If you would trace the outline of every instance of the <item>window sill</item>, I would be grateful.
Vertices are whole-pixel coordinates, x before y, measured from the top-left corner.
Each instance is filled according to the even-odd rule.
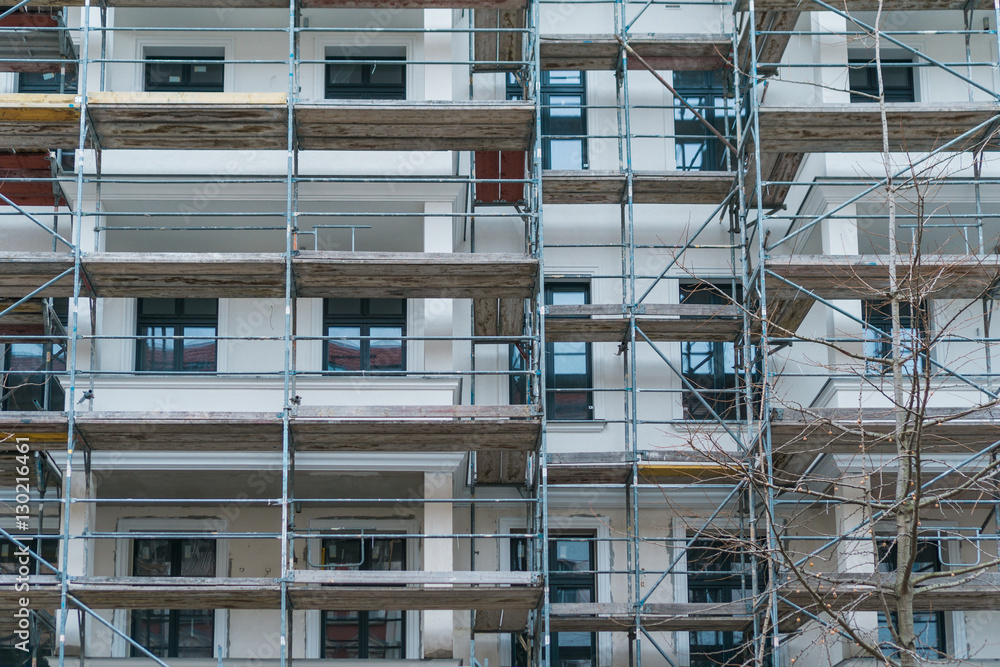
[[[551,421],[547,422],[547,428],[549,432],[558,433],[595,433],[602,432],[605,428],[607,423],[603,421],[593,420],[588,421]]]

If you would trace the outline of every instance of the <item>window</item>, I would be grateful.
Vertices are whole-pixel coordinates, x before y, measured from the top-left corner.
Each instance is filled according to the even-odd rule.
[[[557,342],[546,344],[546,409],[549,420],[593,420],[593,386],[591,347],[589,343],[579,342]],[[547,283],[545,291],[547,305],[581,305],[589,303],[589,283]],[[529,393],[526,374],[512,374],[510,378],[510,403],[515,404],[527,403]],[[515,371],[525,371],[526,357],[522,347],[514,345],[510,347],[510,370]]]
[[[915,102],[914,71],[912,60],[904,59],[882,59],[883,90],[886,102]],[[849,58],[849,75],[850,101],[853,103],[878,102],[878,75],[873,56],[869,58]]]
[[[573,534],[549,538],[549,579],[552,603],[589,603],[597,601],[596,588],[596,559],[594,534]],[[552,635],[550,663],[553,667],[597,667],[597,633],[577,632],[557,632]],[[517,571],[528,571],[527,542],[525,538],[511,539],[511,569]],[[516,634],[512,639],[513,655],[513,665],[530,665],[525,647],[527,640]]]
[[[866,371],[873,373],[891,373],[889,361],[892,357],[892,329],[891,306],[889,302],[864,301],[863,306],[863,318],[866,325],[865,332],[865,343]],[[921,304],[915,313],[911,304],[902,301],[899,305],[900,315],[900,333],[901,351],[903,355],[903,372],[909,374],[922,371],[928,352],[925,348],[928,314],[926,304]]]
[[[57,342],[12,342],[0,347],[0,409],[8,411],[64,410],[64,393],[56,374],[65,371],[65,346]],[[52,302],[52,318],[66,327],[68,303],[66,299],[57,299]],[[20,333],[33,336],[45,334],[42,324],[25,326]],[[63,331],[58,325],[53,324],[53,333]],[[42,322],[42,315],[38,314],[38,322]],[[46,308],[44,299],[41,307]]]
[[[133,610],[131,614],[131,637],[157,657],[198,658],[213,658],[215,615],[213,610],[155,610]],[[216,544],[214,540],[202,539],[133,539],[132,576],[140,577],[214,577],[216,565]],[[131,657],[142,657],[140,653],[133,647]]]
[[[914,611],[914,628],[917,636],[916,651],[924,659],[930,660],[939,658],[947,651],[945,632],[945,613],[937,611]],[[938,572],[943,570],[940,554],[940,543],[932,540],[923,540],[918,543],[913,568],[914,573]],[[889,626],[890,621],[894,627],[898,622],[896,614],[890,614],[888,619],[884,613],[878,612],[880,646],[891,655],[897,654]],[[897,550],[894,542],[885,541],[879,544],[879,555],[878,572],[890,573],[896,571]]]
[[[23,93],[50,94],[71,94],[77,91],[76,69],[68,71],[64,80],[60,73],[52,72],[22,72],[18,74],[18,92]]]
[[[323,611],[321,615],[322,659],[358,659],[401,660],[405,658],[405,617],[403,611]],[[372,536],[361,538],[329,538],[322,541],[322,561],[325,566],[337,569],[376,571],[400,571],[406,569],[405,539]]]
[[[325,68],[325,99],[363,99],[406,100],[405,56],[367,56],[355,57],[327,56],[327,64]]]
[[[678,100],[674,100],[674,113],[675,155],[677,169],[684,171],[706,171],[727,170],[727,152],[724,144],[686,107]],[[703,116],[705,120],[725,136],[736,117],[734,105],[727,96],[723,70],[712,71],[673,72],[673,86],[677,93]]]
[[[216,344],[218,303],[216,299],[185,299],[154,298],[138,300],[137,335],[137,370],[155,372],[207,372],[216,370]]]
[[[584,73],[579,71],[543,71],[540,88],[542,111],[541,125],[542,139],[542,169],[567,170],[588,169],[586,138],[586,90]],[[523,87],[511,73],[507,76],[507,100],[524,100]]]
[[[704,420],[712,417],[711,411],[726,420],[736,419],[745,414],[744,402],[740,392],[737,374],[737,346],[732,342],[687,341],[681,344],[682,375],[693,386],[699,389],[697,394],[685,387],[683,395],[684,417],[690,420]],[[680,285],[681,303],[712,305],[732,304],[732,287],[702,283]]]
[[[713,540],[698,540],[692,544],[687,553],[687,570],[688,602],[693,603],[707,603],[720,604],[740,601],[750,595],[749,589],[751,584],[747,563],[742,562],[740,554],[722,542]],[[743,650],[745,637],[741,631],[728,631],[703,630],[689,633],[690,667],[714,667],[743,665],[746,657]]]
[[[358,299],[335,298],[326,300],[324,318],[327,339],[325,370],[346,371],[405,371],[405,348],[402,340],[406,325],[406,299]]]
[[[198,49],[191,51],[178,47],[145,51],[145,55],[146,63],[144,69],[145,90],[151,92],[224,92],[224,48]]]

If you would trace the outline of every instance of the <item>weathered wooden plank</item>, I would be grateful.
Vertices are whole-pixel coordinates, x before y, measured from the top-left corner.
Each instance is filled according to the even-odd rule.
[[[737,306],[725,305],[690,304],[649,304],[641,303],[637,308],[637,315],[693,317],[701,318],[720,317],[737,317],[741,314]],[[550,305],[545,307],[545,314],[551,317],[608,316],[615,316],[622,315],[624,307],[620,304],[581,304],[577,305]]]
[[[533,451],[540,436],[540,419],[525,406],[431,406],[397,410],[391,406],[384,408],[332,409],[328,415],[320,408],[312,414],[293,416],[291,428],[295,447],[301,451],[455,451],[488,450]],[[77,415],[76,430],[93,449],[104,451],[279,451],[281,447],[281,418],[273,413],[175,412],[90,412]],[[67,417],[63,412],[0,412],[0,432],[29,436],[37,449],[64,450],[66,445]],[[13,442],[0,442],[0,452],[13,449]]]
[[[669,319],[643,317],[636,319],[636,327],[652,341],[697,341],[734,342],[742,330],[742,321],[733,319],[699,318]],[[554,342],[623,342],[629,335],[630,320],[622,318],[616,319],[575,319],[546,317],[546,340]],[[643,342],[643,336],[637,330],[636,341]]]
[[[419,298],[481,298],[485,297],[528,298],[534,288],[538,267],[537,261],[527,256],[501,253],[352,253],[303,251],[294,261],[298,296],[316,298],[341,296]]]
[[[846,574],[842,573],[807,575],[808,581],[819,592],[824,608],[837,610],[847,608],[853,611],[883,611],[888,603],[890,611],[895,602],[892,586],[895,575],[891,573]],[[969,576],[927,581],[926,586],[948,582],[949,587],[932,590],[922,590],[923,586],[917,586],[914,598],[914,609],[920,611],[975,611],[1000,610],[1000,575],[988,572],[980,572]],[[816,603],[800,582],[785,574],[779,593],[779,599],[782,603],[789,602],[809,610],[815,608]]]
[[[297,135],[301,149],[338,149],[344,147],[390,150],[526,150],[533,126],[533,104],[515,101],[478,101],[462,102],[440,101],[373,101],[369,102],[302,104],[296,106]]]
[[[334,297],[465,298],[487,297],[528,298],[534,287],[539,263],[526,255],[494,253],[387,253],[303,251],[292,260],[298,296],[312,298]],[[92,253],[83,259],[85,274],[99,297],[280,297],[284,295],[284,260],[278,253]],[[19,298],[72,266],[70,255],[53,253],[13,253],[0,251],[0,298]],[[71,296],[71,277],[66,277],[44,292],[43,296]]]
[[[678,172],[635,172],[633,179],[633,201],[637,203],[688,204],[718,204],[728,195],[734,183],[735,175],[729,172],[709,172],[682,171]],[[543,198],[545,203],[564,204],[597,203],[618,204],[623,201],[625,190],[625,175],[619,172],[605,171],[553,171],[543,172]]]
[[[896,444],[892,438],[895,428],[895,421],[891,410],[867,409],[862,410],[815,408],[806,410],[783,410],[780,419],[772,420],[772,438],[776,452],[783,455],[833,453],[837,454],[892,453],[896,452]],[[982,411],[956,419],[948,418],[962,413],[953,409],[928,409],[921,428],[920,450],[930,453],[970,453],[978,451],[1000,440],[1000,416],[993,411]]]
[[[275,609],[280,607],[280,587],[274,579],[254,578],[130,577],[80,577],[69,583],[69,593],[93,609],[133,609],[166,607],[178,609]],[[531,609],[538,605],[542,587],[534,585],[369,586],[343,586],[293,582],[289,586],[289,597],[295,608],[340,610],[373,609]],[[53,575],[31,576],[31,609],[50,609],[59,604],[59,585]],[[0,578],[0,609],[17,608],[21,594],[15,590],[16,577],[3,574]]]
[[[875,255],[847,256],[799,256],[773,257],[767,264],[768,270],[822,298],[885,298],[889,288],[889,276],[887,258]],[[919,298],[978,298],[994,283],[1000,274],[1000,255],[991,254],[978,256],[954,255],[926,255],[921,257],[919,266],[910,266],[903,259],[903,264],[897,268],[899,288],[905,297],[911,293]],[[770,298],[784,299],[807,298],[800,290],[783,282],[772,275],[766,278]]]
[[[882,10],[888,12],[959,10],[965,9],[969,3],[959,0],[889,0],[881,4],[876,0],[842,0],[836,3],[827,2],[828,5],[835,6],[838,10],[850,13]],[[763,0],[755,3],[755,11],[827,11],[825,8],[808,0]],[[749,6],[749,0],[739,0],[736,4],[736,11],[743,12],[747,11]],[[979,0],[975,5],[977,9],[987,9],[993,6],[989,0]]]
[[[760,112],[761,150],[769,152],[807,153],[812,152],[877,152],[882,150],[882,133],[879,106],[873,102],[845,105],[827,105],[808,107],[778,107],[762,108]],[[924,151],[938,149],[949,141],[983,123],[1000,117],[995,105],[980,103],[891,103],[886,105],[890,151]],[[972,150],[985,142],[985,150],[1000,150],[1000,140],[991,134],[988,127],[950,148],[955,151]],[[843,127],[850,127],[852,132],[844,133]]]
[[[499,300],[492,298],[490,299],[476,299],[473,301],[474,323],[474,336],[493,336],[497,335],[498,329],[498,320]]]
[[[729,37],[722,35],[684,34],[634,34],[629,36],[629,44],[645,61],[658,70],[693,71],[722,69],[728,64],[731,42]],[[556,70],[613,70],[617,68],[620,57],[620,44],[613,36],[605,35],[544,35],[540,41],[540,56],[542,68]],[[629,69],[643,69],[636,61],[629,61]]]
[[[695,631],[700,630],[737,631],[745,628],[752,620],[744,603],[653,603],[643,605],[640,614],[640,622],[645,629],[664,631]],[[575,631],[579,632],[616,631],[627,632],[635,629],[635,612],[631,606],[623,603],[553,603],[551,609],[551,626],[553,631]]]
[[[473,630],[478,633],[520,632],[527,629],[528,621],[528,610],[508,609],[499,610],[477,610]]]
[[[519,32],[525,28],[526,12],[523,8],[493,8],[484,7],[473,10],[473,21],[475,29],[486,31],[474,33],[474,59],[480,63],[474,66],[474,71],[512,71],[522,67],[517,63],[524,58],[523,50],[524,32]]]
[[[534,573],[513,571],[422,571],[414,570],[392,571],[334,570],[293,570],[293,577],[295,582],[318,584],[356,586],[364,585],[379,586],[414,585],[443,585],[526,586],[539,584],[539,579]]]

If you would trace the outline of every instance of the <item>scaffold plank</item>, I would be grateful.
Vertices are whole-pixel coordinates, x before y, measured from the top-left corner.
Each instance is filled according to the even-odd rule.
[[[474,46],[473,55],[476,62],[473,66],[473,72],[495,72],[516,71],[522,68],[522,63],[525,56],[523,46],[527,13],[524,7],[504,8],[480,7],[473,10],[473,25],[478,32],[473,34]]]
[[[517,101],[434,101],[354,100],[347,102],[300,103],[295,105],[297,148],[304,150],[527,150],[533,126],[534,104]],[[259,150],[286,149],[288,110],[285,95],[274,93],[226,93],[96,92],[88,94],[89,140],[102,149]],[[75,147],[78,142],[79,104],[73,95],[0,94],[0,149],[34,150]]]
[[[638,203],[665,204],[720,204],[734,186],[735,174],[730,172],[689,171],[657,172],[639,171],[633,174],[633,202]],[[583,170],[579,171],[564,171],[555,170],[543,172],[543,197],[545,203],[558,204],[619,204],[624,201],[626,181],[625,174],[614,171]]]
[[[533,103],[518,101],[472,101],[464,102],[442,101],[352,101],[348,103],[332,102],[296,105],[296,126],[299,148],[309,150],[528,150],[533,127],[534,107]]]
[[[63,147],[75,147],[78,143],[80,112],[76,97],[71,95],[10,93],[0,95],[0,150],[47,150]]]
[[[876,102],[805,107],[764,107],[759,112],[761,150],[767,152],[803,153],[826,152],[880,152],[883,148],[880,109]],[[978,125],[1000,117],[996,105],[989,103],[887,103],[886,110],[890,151],[928,151],[937,149]],[[988,126],[966,140],[950,147],[950,151],[965,151],[984,146],[986,150],[1000,150],[1000,142]],[[850,133],[843,133],[843,127],[851,127]]]
[[[538,261],[525,255],[497,253],[400,253],[303,251],[293,260],[297,295],[308,298],[343,297],[378,298],[528,298],[532,295],[538,270]]]
[[[377,610],[528,609],[536,607],[541,598],[541,586],[537,584],[522,585],[519,578],[510,584],[431,584],[393,585],[379,584],[379,574],[398,574],[391,572],[370,572],[370,584],[338,585],[293,582],[289,584],[289,598],[294,608],[346,611],[361,609]],[[77,577],[69,583],[69,593],[91,608],[104,609],[137,609],[167,607],[174,609],[276,609],[280,607],[280,587],[276,579],[256,578],[131,577],[94,577]],[[59,605],[60,589],[56,576],[38,575],[29,578],[32,609],[49,609]],[[18,598],[24,594],[15,591],[16,575],[0,575],[0,609],[18,608]]]
[[[707,306],[692,304],[642,304],[641,309],[644,314],[636,317],[636,326],[652,341],[692,341],[733,342],[742,331],[742,321],[735,306]],[[593,304],[580,306],[547,306],[546,311],[546,339],[553,342],[624,342],[629,334],[630,320],[622,315],[622,305]],[[642,341],[642,336],[636,333],[637,340]],[[670,319],[654,315],[667,315]]]
[[[829,2],[825,3],[848,13],[868,11],[873,12],[881,10],[888,12],[934,11],[949,10],[959,11],[970,7],[970,3],[964,0],[891,0],[880,4],[877,0],[841,0],[835,3]],[[755,11],[829,11],[825,8],[808,0],[757,0],[755,4]],[[974,0],[971,4],[975,9],[987,9],[993,6],[991,0]],[[744,12],[749,10],[749,0],[737,0],[735,7],[736,11]]]
[[[640,483],[668,484],[723,483],[734,479],[740,474],[739,470],[712,459],[699,451],[654,451],[640,452],[636,463]],[[632,475],[633,464],[620,452],[599,453],[554,453],[549,456],[548,475],[549,485],[560,485],[625,484]]]
[[[808,587],[819,592],[824,610],[876,611],[893,610],[896,599],[893,589],[895,573],[809,573],[805,575]],[[916,586],[913,602],[916,611],[981,611],[1000,610],[1000,574],[981,571],[966,575],[950,576],[944,571],[945,578],[928,580],[924,586],[928,587],[947,582],[947,586],[928,590],[920,585]],[[779,590],[779,605],[787,607],[788,602],[809,610],[816,608],[816,603],[806,586],[789,574],[784,574]]]
[[[889,276],[888,257],[876,255],[840,256],[816,255],[797,255],[793,256],[772,256],[766,268],[797,286],[808,290],[820,298],[834,299],[855,298],[885,299],[889,291]],[[908,258],[902,258],[897,270],[898,276],[897,283],[904,296],[912,295],[919,299],[932,298],[962,299],[979,298],[993,285],[1000,275],[1000,255],[992,254],[979,256],[959,255],[923,255],[916,266],[910,265]],[[784,299],[808,298],[802,291],[769,274],[767,279],[768,298]]]
[[[644,60],[658,70],[693,71],[722,69],[727,66],[733,42],[727,35],[686,34],[631,34],[627,42]],[[542,69],[559,70],[616,70],[620,58],[621,44],[611,35],[600,35],[565,34],[542,36],[540,40],[540,56]],[[639,64],[630,62],[630,68],[643,69]]]
[[[648,603],[643,605],[639,613],[641,627],[648,630],[665,631],[740,631],[753,621],[744,603],[727,603]],[[629,632],[636,629],[636,614],[633,606],[623,603],[552,603],[551,608],[551,628],[553,632]]]
[[[324,408],[306,409],[291,418],[291,434],[297,451],[471,451],[488,450],[533,451],[540,436],[540,418],[527,410],[526,406],[372,406],[364,408]],[[84,412],[76,416],[76,430],[92,449],[100,451],[280,451],[282,444],[282,419],[277,413],[178,412]],[[60,451],[65,449],[68,424],[66,412],[0,412],[0,434],[10,433],[29,437],[35,449]],[[14,447],[13,441],[0,442],[0,452]]]
[[[771,424],[772,441],[775,452],[785,456],[797,454],[838,454],[895,453],[897,445],[893,438],[895,430],[895,419],[891,409],[866,408],[861,410],[840,408],[810,408],[799,410],[783,409]],[[973,453],[1000,441],[1000,415],[994,410],[961,411],[956,409],[925,408],[921,425],[919,445],[922,451],[936,453]]]
[[[530,298],[538,269],[538,261],[524,255],[496,253],[406,253],[302,251],[292,259],[296,296],[308,298],[343,297],[371,298],[384,297],[413,298]],[[91,288],[99,297],[200,297],[223,298],[256,297],[284,297],[285,260],[279,253],[90,253],[82,259],[85,281],[85,296]],[[73,266],[72,255],[55,253],[17,253],[0,251],[0,298],[20,298]],[[42,296],[72,296],[72,277],[68,275],[43,292]]]

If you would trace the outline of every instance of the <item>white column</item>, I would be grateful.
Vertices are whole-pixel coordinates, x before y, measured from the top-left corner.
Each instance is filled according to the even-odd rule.
[[[424,224],[424,251],[430,253],[453,253],[452,234],[452,205],[447,202],[426,202]],[[423,310],[424,327],[423,336],[451,336],[453,323],[453,303],[451,299],[425,299]],[[424,370],[454,370],[453,341],[426,341],[423,345]],[[411,345],[410,350],[417,349],[419,345]]]
[[[868,574],[875,572],[876,555],[874,544],[871,538],[871,523],[851,534],[852,539],[842,539],[836,547],[836,566],[838,572]],[[835,519],[837,523],[837,534],[845,535],[870,516],[869,509],[862,504],[854,504],[849,502],[837,504],[835,511]],[[877,642],[878,630],[878,621],[877,612],[854,612],[849,615],[849,621],[861,636]],[[849,500],[863,501],[869,478],[859,476],[843,478],[838,486],[837,494]],[[850,641],[841,642],[842,656],[844,660],[861,655],[860,650]]]
[[[90,540],[71,539],[69,543],[68,560],[62,567],[71,577],[90,576],[94,575],[94,567],[88,556],[94,549],[94,543]],[[91,503],[73,503],[63,515],[64,519],[69,521],[69,532],[70,536],[83,534],[93,526],[95,504]],[[84,470],[83,454],[78,450],[73,459],[74,470],[70,480],[71,494],[73,498],[88,498],[96,495],[95,482],[92,476],[88,491],[87,476]],[[72,655],[78,655],[81,645],[79,614],[71,609],[67,619],[66,630],[66,653]],[[62,557],[62,545],[60,545],[59,561]],[[50,492],[60,493],[58,489],[50,489]],[[94,622],[87,626],[92,630]],[[62,534],[62,525],[59,532]]]
[[[858,225],[855,219],[836,218],[824,220],[820,224],[822,236],[822,250],[825,255],[835,256],[855,255],[859,254]],[[863,326],[857,321],[836,311],[828,310],[829,314],[828,322],[830,335],[841,337],[855,337],[860,339],[863,335]],[[861,302],[855,298],[844,300],[832,300],[831,303],[840,309],[860,319],[862,315]],[[830,366],[834,368],[848,364],[857,364],[832,348],[828,350]],[[856,206],[849,205],[838,211],[837,216],[847,216],[856,215]],[[861,354],[863,346],[859,344],[841,344],[846,348]]]
[[[441,64],[422,66],[422,72],[418,70],[417,75],[423,80],[424,100],[453,100],[453,66]],[[424,55],[426,61],[447,62],[455,60],[451,46],[453,37],[451,33],[428,33],[424,33]],[[424,9],[424,30],[450,29],[452,25],[452,9]]]
[[[423,659],[448,659],[454,656],[454,635],[453,610],[429,610],[423,612]],[[452,571],[454,558],[453,538],[432,538],[424,540],[423,561],[424,571]],[[424,514],[424,533],[432,535],[448,535],[453,533],[453,509],[451,503],[436,503],[425,503]],[[424,472],[424,498],[429,499],[451,499],[453,495],[453,477],[451,473]]]

